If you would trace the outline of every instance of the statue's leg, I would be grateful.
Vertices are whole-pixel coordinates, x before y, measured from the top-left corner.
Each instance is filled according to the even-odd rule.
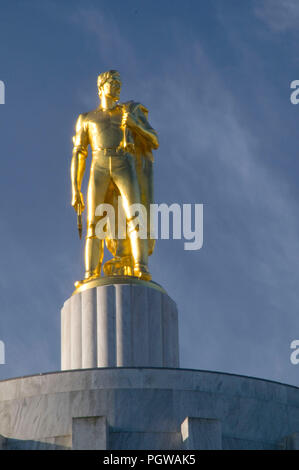
[[[147,222],[148,244],[149,256],[153,253],[155,244],[155,233],[151,224],[150,211],[150,207],[154,202],[153,167],[153,163],[148,157],[140,156],[137,157],[136,170],[140,188],[141,194],[141,199],[142,203],[145,207],[147,212]]]
[[[104,250],[104,240],[97,238],[95,231],[98,218],[95,214],[96,209],[99,204],[104,203],[106,193],[110,179],[109,169],[109,165],[106,164],[107,160],[106,156],[102,158],[100,162],[98,159],[98,163],[93,163],[91,167],[87,196],[87,232],[85,248],[85,279],[87,279],[100,276]]]
[[[99,239],[95,236],[86,236],[85,253],[85,279],[88,279],[92,277],[96,277],[100,276],[103,257],[104,252],[103,241]]]
[[[146,280],[150,280],[151,276],[148,270],[148,240],[140,238],[134,223],[135,214],[132,214],[131,210],[131,206],[136,203],[141,204],[141,198],[134,160],[131,154],[123,157],[113,157],[113,161],[112,176],[114,181],[120,192],[124,209],[126,214],[127,222],[132,254],[134,261],[134,275]]]

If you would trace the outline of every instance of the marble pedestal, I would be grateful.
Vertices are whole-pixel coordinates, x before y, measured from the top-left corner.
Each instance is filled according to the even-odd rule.
[[[83,286],[65,302],[61,312],[61,370],[101,367],[179,367],[178,316],[176,304],[158,284],[127,278],[108,278],[96,280]]]

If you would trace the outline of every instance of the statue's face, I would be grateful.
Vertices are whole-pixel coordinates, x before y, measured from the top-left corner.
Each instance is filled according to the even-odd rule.
[[[121,87],[121,83],[119,75],[112,75],[104,84],[102,88],[101,93],[105,95],[107,97],[111,98],[115,101],[118,101],[119,99]]]

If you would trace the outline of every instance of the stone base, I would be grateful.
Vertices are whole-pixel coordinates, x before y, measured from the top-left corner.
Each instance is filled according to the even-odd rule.
[[[179,367],[178,316],[176,304],[159,285],[152,282],[141,281],[133,278],[120,277],[107,279],[101,278],[82,285],[73,296],[66,301],[61,312],[61,370],[99,367]]]
[[[0,381],[0,449],[97,449],[118,450],[239,449],[299,449],[299,388],[263,380],[214,372],[177,369],[151,368],[99,368],[97,369],[65,371]]]

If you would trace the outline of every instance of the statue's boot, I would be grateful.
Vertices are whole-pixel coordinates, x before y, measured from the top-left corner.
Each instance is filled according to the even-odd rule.
[[[139,263],[135,263],[134,268],[134,276],[135,276],[143,280],[149,281],[153,278],[152,277],[148,269],[147,265]]]

